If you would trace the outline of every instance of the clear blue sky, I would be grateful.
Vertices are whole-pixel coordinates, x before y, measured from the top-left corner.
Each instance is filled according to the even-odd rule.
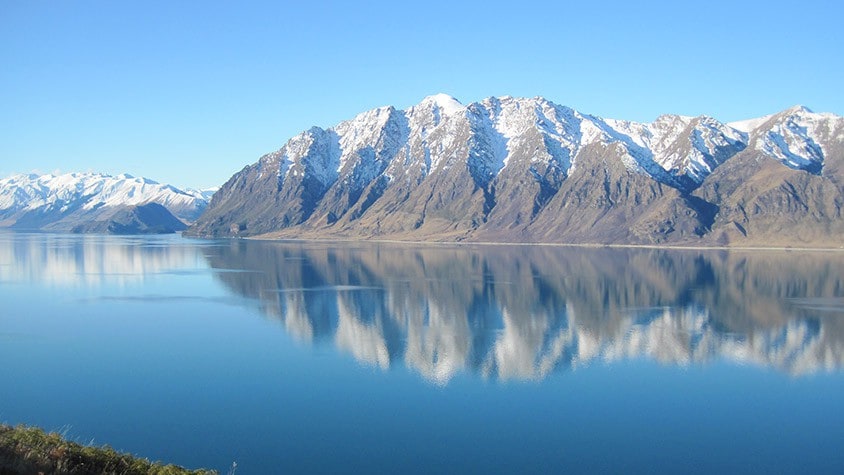
[[[445,92],[467,103],[495,95],[538,96],[599,116],[649,122],[662,113],[707,114],[726,122],[769,114],[799,103],[818,111],[844,113],[844,10],[837,1],[743,2],[537,2],[533,1],[319,2],[0,0],[0,176],[29,171],[100,171],[114,174],[126,172],[181,186],[214,187],[263,154],[281,147],[291,136],[313,125],[328,127],[374,107],[391,104],[404,109],[430,94]]]

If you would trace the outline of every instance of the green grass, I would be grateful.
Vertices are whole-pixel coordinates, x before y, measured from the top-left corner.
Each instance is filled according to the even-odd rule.
[[[67,440],[58,433],[47,433],[37,428],[21,426],[13,427],[0,424],[0,475],[25,474],[45,474],[92,475],[96,474],[119,475],[149,474],[158,475],[180,475],[184,474],[209,475],[218,473],[210,470],[189,470],[173,465],[166,465],[119,452],[107,446],[101,447],[86,446]]]

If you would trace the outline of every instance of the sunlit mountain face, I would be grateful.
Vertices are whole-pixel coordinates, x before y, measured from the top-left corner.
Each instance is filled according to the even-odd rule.
[[[206,237],[266,235],[277,238],[304,239],[347,238],[415,241],[584,244],[622,244],[840,248],[844,227],[840,205],[844,199],[844,117],[796,106],[765,117],[727,124],[706,116],[663,115],[650,123],[600,118],[541,98],[492,97],[466,105],[441,93],[403,110],[390,106],[369,110],[327,129],[313,127],[231,176],[187,233]]]
[[[242,241],[205,250],[209,264],[216,269],[248,271],[215,273],[232,292],[260,301],[264,313],[278,319],[287,331],[304,341],[332,345],[363,363],[384,369],[404,364],[434,383],[445,384],[459,372],[500,380],[537,380],[592,364],[644,358],[670,365],[699,365],[717,361],[764,366],[795,375],[841,370],[844,359],[844,283],[840,274],[844,261],[840,253],[810,253],[570,248],[545,246],[422,246],[391,244],[268,243]]]

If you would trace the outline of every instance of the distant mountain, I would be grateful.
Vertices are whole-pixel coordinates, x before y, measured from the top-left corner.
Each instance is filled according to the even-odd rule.
[[[650,124],[599,118],[538,98],[491,98],[465,106],[447,95],[435,95],[404,111],[389,106],[371,110],[329,129],[312,127],[234,175],[218,192],[208,209],[187,232],[199,236],[332,237],[619,244],[668,244],[840,246],[844,230],[841,208],[844,203],[844,120],[836,115],[815,113],[801,106],[759,119],[729,124],[707,117],[662,116]]]
[[[95,173],[72,173],[60,175],[16,175],[0,180],[0,227],[9,227],[18,229],[72,232],[91,232],[121,234],[156,233],[169,233],[183,230],[203,212],[208,202],[207,191],[182,190],[147,179],[124,175],[113,176]]]

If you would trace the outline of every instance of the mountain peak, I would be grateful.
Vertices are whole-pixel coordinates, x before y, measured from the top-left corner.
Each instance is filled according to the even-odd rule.
[[[420,105],[428,104],[435,105],[445,113],[447,114],[451,114],[463,111],[465,107],[462,103],[450,95],[443,93],[439,93],[425,97],[421,102]]]
[[[808,113],[814,113],[814,111],[807,107],[803,105],[798,104],[791,107],[784,112],[786,112],[791,114]]]

